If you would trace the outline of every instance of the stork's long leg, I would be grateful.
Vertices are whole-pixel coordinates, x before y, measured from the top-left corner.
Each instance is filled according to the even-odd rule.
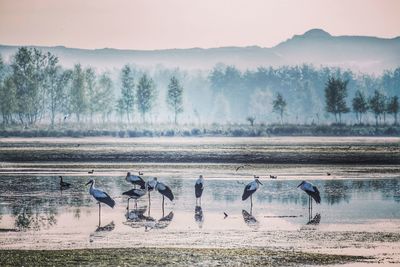
[[[151,201],[150,200],[150,192],[148,192],[148,216],[150,216]]]
[[[252,195],[250,196],[251,200],[251,206],[250,213],[252,216],[252,210],[253,206]]]
[[[162,208],[163,218],[164,216],[164,198],[165,198],[163,194],[162,201]]]
[[[99,228],[101,225],[101,204],[102,203],[98,202],[99,206]]]
[[[129,212],[129,204],[130,198],[128,198],[127,203],[127,209]]]

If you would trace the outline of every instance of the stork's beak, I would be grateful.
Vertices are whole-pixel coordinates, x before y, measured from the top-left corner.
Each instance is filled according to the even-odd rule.
[[[304,182],[300,183],[297,187],[298,189],[303,183]]]
[[[263,185],[258,179],[257,182],[261,185]]]
[[[91,181],[88,182],[84,185],[88,185],[93,182]]]

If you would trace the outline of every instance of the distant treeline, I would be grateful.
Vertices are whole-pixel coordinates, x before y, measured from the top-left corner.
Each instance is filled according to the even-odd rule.
[[[285,136],[400,136],[400,126],[393,126],[355,125],[312,125],[273,124],[268,126],[261,124],[252,126],[243,124],[222,125],[216,124],[199,127],[187,125],[182,125],[177,128],[173,128],[163,125],[135,128],[127,128],[121,129],[121,125],[117,125],[107,128],[98,124],[96,129],[80,128],[76,126],[69,125],[69,128],[56,129],[46,128],[24,129],[14,129],[0,130],[0,137],[72,137],[76,138],[81,137],[115,137],[122,138],[145,137],[204,137],[208,136],[217,137],[262,137]]]
[[[278,123],[283,124],[293,124],[318,125],[334,123],[341,124],[368,124],[373,123],[382,125],[397,124],[397,117],[399,110],[398,95],[400,91],[400,68],[390,71],[386,71],[380,76],[353,73],[349,70],[325,67],[317,69],[310,65],[272,68],[260,67],[256,69],[241,71],[235,67],[218,64],[209,72],[162,68],[158,66],[151,69],[145,69],[126,64],[122,69],[97,73],[95,69],[77,64],[71,69],[64,69],[55,55],[32,48],[21,47],[7,64],[0,58],[0,121],[4,130],[17,127],[27,129],[34,128],[38,125],[50,125],[49,129],[59,128],[75,122],[86,126],[91,125],[118,123],[136,127],[141,124],[154,125],[165,123],[187,123],[200,125],[214,123],[224,124],[241,123],[248,121],[250,125]]]

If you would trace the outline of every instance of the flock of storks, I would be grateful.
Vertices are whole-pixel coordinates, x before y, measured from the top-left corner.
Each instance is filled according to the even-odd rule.
[[[149,198],[149,207],[150,205],[150,191],[158,191],[162,196],[162,208],[164,211],[164,198],[166,197],[173,202],[174,196],[170,187],[159,181],[156,176],[145,182],[142,177],[143,173],[138,172],[138,175],[134,175],[128,172],[125,179],[132,184],[133,184],[134,188],[122,193],[128,197],[127,208],[129,211],[129,201],[134,198],[135,202],[135,206],[137,209],[137,200],[142,197],[147,193]],[[105,192],[95,187],[95,180],[91,178],[86,185],[90,185],[89,193],[98,201],[99,209],[99,221],[101,214],[101,202],[113,208],[115,205],[115,201]],[[311,183],[303,180],[297,187],[303,190],[309,197],[309,210],[312,209],[312,200],[313,198],[318,205],[321,201],[320,193],[318,188]],[[252,196],[262,184],[259,180],[259,177],[254,175],[254,180],[245,186],[242,196],[242,201],[244,201],[250,197],[251,205],[251,210],[253,205]],[[204,188],[204,179],[201,174],[196,181],[194,187],[195,191],[196,203],[197,206],[199,200],[201,207],[201,199]],[[62,176],[60,176],[60,189],[66,189],[72,185],[64,181]],[[224,213],[226,218],[228,216]]]

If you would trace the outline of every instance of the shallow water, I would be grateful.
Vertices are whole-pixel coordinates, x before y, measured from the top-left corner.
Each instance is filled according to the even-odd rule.
[[[321,193],[322,201],[321,205],[313,204],[312,215],[308,210],[308,195],[296,188],[301,180],[286,178],[284,180],[263,178],[263,184],[253,196],[253,209],[250,208],[250,201],[241,201],[244,185],[253,179],[249,178],[229,178],[228,174],[222,178],[206,179],[205,188],[201,202],[201,209],[196,207],[196,201],[194,195],[194,178],[175,177],[158,172],[159,179],[171,187],[175,196],[175,201],[165,200],[164,215],[162,211],[162,196],[157,192],[152,192],[150,209],[147,195],[140,199],[136,210],[133,199],[130,203],[130,209],[127,213],[127,198],[121,194],[133,187],[124,180],[124,175],[102,176],[64,176],[64,180],[74,184],[70,189],[60,190],[58,184],[58,176],[23,174],[25,175],[0,175],[0,204],[0,240],[3,247],[23,247],[30,244],[32,235],[38,238],[35,246],[49,248],[60,243],[70,242],[85,246],[94,242],[92,236],[113,233],[113,241],[108,242],[113,246],[117,243],[123,246],[129,246],[127,235],[138,233],[161,232],[168,235],[179,232],[179,239],[174,241],[174,245],[191,245],[193,241],[191,237],[191,233],[213,233],[223,246],[232,241],[231,236],[226,238],[225,234],[237,233],[279,231],[298,231],[310,228],[322,231],[399,231],[400,211],[400,178],[389,178],[323,179],[313,178],[312,182],[318,187]],[[95,178],[96,186],[108,192],[116,201],[116,207],[112,209],[102,204],[100,226],[106,228],[101,228],[96,232],[99,221],[98,207],[95,200],[88,194],[88,187],[84,185],[90,178]],[[16,245],[6,240],[12,233],[18,236],[20,243]],[[135,243],[145,245],[157,245],[156,240],[150,239]],[[210,246],[209,240],[199,240],[196,246]],[[230,244],[231,247],[243,245],[239,239]],[[263,245],[265,240],[257,240],[251,245]],[[224,212],[228,214],[225,219]]]

